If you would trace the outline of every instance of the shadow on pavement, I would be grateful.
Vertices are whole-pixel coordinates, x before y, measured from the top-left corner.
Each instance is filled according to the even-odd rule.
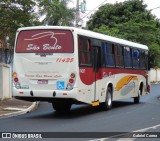
[[[115,110],[118,110],[120,108],[126,108],[130,106],[131,106],[131,107],[135,105],[136,107],[137,105],[137,104],[133,104],[135,103],[128,101],[130,102],[126,101],[114,101],[113,104],[112,110],[107,111],[103,111],[102,112],[99,108],[90,106],[88,105],[73,105],[71,109],[72,110],[67,113],[58,113],[52,109],[50,104],[46,103],[48,104],[43,105],[43,103],[40,103],[40,106],[38,109],[37,113],[34,113],[37,111],[35,111],[31,113],[28,114],[33,114],[28,117],[29,118],[38,119],[42,118],[43,119],[68,119],[79,118],[81,117],[90,115],[95,114],[104,114],[104,112],[105,112],[106,116],[116,112]],[[45,106],[45,107],[49,106],[48,107],[47,111],[46,111],[42,109],[41,108],[41,106]],[[143,104],[142,102],[138,104],[139,105]],[[41,109],[42,112],[40,112]],[[53,112],[51,111],[53,110]]]

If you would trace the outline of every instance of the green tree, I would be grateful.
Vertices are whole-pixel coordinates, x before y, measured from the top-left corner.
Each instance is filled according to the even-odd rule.
[[[12,61],[13,49],[15,37],[16,30],[20,27],[30,26],[39,24],[38,20],[38,16],[35,13],[34,9],[36,4],[34,1],[35,0],[2,0],[4,1],[0,2],[0,40],[4,41],[3,42],[3,48],[0,49],[0,62],[10,63]],[[6,40],[6,37],[9,37],[9,40]]]
[[[140,43],[145,44],[149,47],[150,51],[149,52],[149,58],[151,67],[153,67],[156,65],[160,66],[160,20],[155,18],[151,13],[152,12],[146,9],[147,5],[143,4],[143,0],[130,0],[122,3],[111,4],[107,4],[100,7],[98,11],[93,15],[91,17],[90,21],[87,23],[88,29],[105,34],[121,38]]]
[[[43,21],[43,22],[48,24],[49,25],[63,25],[67,26],[66,25],[70,26],[73,25],[73,22],[75,18],[75,9],[71,8],[70,10],[67,6],[67,5],[69,1],[70,0],[41,0],[39,4],[41,8],[40,9],[40,13],[41,15],[45,15],[46,16],[44,20]]]

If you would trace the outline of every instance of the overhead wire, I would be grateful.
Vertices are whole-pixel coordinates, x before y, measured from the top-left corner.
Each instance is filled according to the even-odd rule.
[[[108,0],[104,0],[103,2],[93,9],[89,11],[91,12],[89,12],[84,16],[81,18],[79,19],[82,20],[83,19],[88,15],[94,11]],[[153,8],[148,11],[150,11],[160,8],[160,6]]]
[[[157,7],[156,7],[152,9],[148,10],[150,11],[160,8],[160,6],[159,6]]]

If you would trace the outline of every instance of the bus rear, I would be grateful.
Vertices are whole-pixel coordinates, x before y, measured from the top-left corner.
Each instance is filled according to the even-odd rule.
[[[66,99],[65,106],[69,108],[71,104],[70,99],[76,99],[76,60],[75,62],[76,57],[74,53],[74,40],[72,30],[66,29],[54,29],[47,27],[31,28],[22,28],[17,31],[16,41],[15,48],[13,66],[13,96],[19,99],[31,101],[49,101],[54,103],[58,103],[60,102],[62,98]],[[52,105],[57,110],[58,104]],[[56,101],[54,102],[53,101],[56,99]]]

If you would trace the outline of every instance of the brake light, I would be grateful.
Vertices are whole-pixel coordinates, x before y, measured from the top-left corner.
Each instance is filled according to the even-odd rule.
[[[73,79],[69,79],[69,83],[73,84],[74,82],[74,80]]]
[[[21,86],[19,82],[18,76],[16,72],[15,71],[12,75],[13,77],[13,81],[16,88],[19,89],[21,88]]]
[[[17,82],[19,81],[17,77],[15,79],[14,77],[14,82],[18,83]]]
[[[147,92],[151,93],[150,92],[150,85],[148,85],[147,88]]]
[[[75,73],[71,73],[70,76],[69,81],[68,79],[68,83],[66,89],[68,90],[72,90],[75,82],[76,77]]]

